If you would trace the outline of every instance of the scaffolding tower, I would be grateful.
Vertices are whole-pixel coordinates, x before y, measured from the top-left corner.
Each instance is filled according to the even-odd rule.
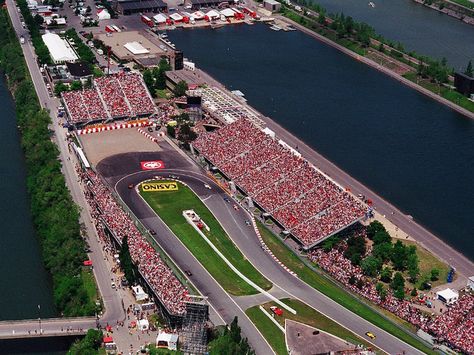
[[[186,304],[186,311],[181,331],[182,343],[180,349],[186,354],[203,354],[207,353],[207,332],[206,325],[209,318],[209,307],[205,298],[196,298],[193,301]]]

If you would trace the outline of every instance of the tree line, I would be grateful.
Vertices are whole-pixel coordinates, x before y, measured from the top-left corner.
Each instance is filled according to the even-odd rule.
[[[52,276],[53,284],[53,296],[56,307],[60,314],[71,316],[93,315],[96,309],[95,303],[88,297],[82,277],[82,262],[86,259],[85,244],[80,232],[78,207],[73,202],[61,171],[61,164],[58,158],[59,152],[52,140],[52,133],[47,126],[52,122],[48,112],[41,108],[33,85],[26,68],[21,49],[10,21],[7,11],[4,7],[0,12],[0,65],[6,76],[15,101],[17,121],[21,136],[21,145],[25,156],[27,171],[27,187],[31,200],[31,209],[33,220],[42,251],[43,263]]]

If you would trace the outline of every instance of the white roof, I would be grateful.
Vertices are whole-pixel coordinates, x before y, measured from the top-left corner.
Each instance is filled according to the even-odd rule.
[[[138,42],[134,41],[135,42],[129,42],[124,45],[125,48],[135,55],[142,54],[146,54],[150,52]]]
[[[149,326],[149,321],[146,319],[140,319],[139,321],[138,319],[137,325],[138,323],[138,328],[141,330],[148,330]]]
[[[219,18],[220,16],[219,12],[218,12],[214,10],[211,10],[205,14],[210,18]]]
[[[264,0],[264,2],[269,4],[271,5],[275,5],[279,4],[279,2],[274,0]]]
[[[459,293],[449,288],[447,288],[447,289],[439,291],[436,293],[439,297],[440,296],[446,300],[448,300],[459,297]]]
[[[200,11],[197,11],[192,14],[194,18],[199,19],[200,19],[204,18],[205,14],[204,13]]]
[[[469,279],[470,281],[474,282],[474,276],[470,276]]]
[[[175,21],[179,21],[183,20],[183,16],[182,16],[178,13],[174,13],[170,15],[170,18]]]
[[[172,342],[177,342],[178,338],[178,336],[177,334],[173,334],[162,332],[158,334],[157,338],[157,342],[162,341],[168,342],[168,343]]]
[[[236,14],[235,13],[232,9],[228,8],[226,8],[220,11],[220,13],[226,17],[232,17]]]
[[[158,14],[153,17],[154,21],[158,23],[162,23],[166,22],[167,18],[164,14],[160,13]]]
[[[66,61],[72,62],[77,61],[78,57],[66,41],[62,39],[59,35],[52,33],[47,33],[42,36],[43,41],[47,47],[54,62],[68,62]]]
[[[111,19],[110,13],[106,10],[108,9],[99,9],[97,12],[97,16],[99,20],[106,20]]]

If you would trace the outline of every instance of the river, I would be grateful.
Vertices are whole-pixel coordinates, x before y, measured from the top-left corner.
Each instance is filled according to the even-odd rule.
[[[36,237],[30,212],[30,202],[26,188],[26,176],[24,156],[20,144],[20,137],[18,132],[13,100],[2,77],[0,81],[0,101],[2,105],[0,112],[0,119],[2,126],[0,133],[0,195],[2,199],[0,206],[0,211],[2,230],[0,234],[0,273],[2,289],[0,300],[0,320],[19,319],[28,319],[40,317],[51,317],[55,315],[55,310],[53,305],[51,280],[42,263],[39,244]]]
[[[472,177],[474,173],[474,122],[377,71],[298,31],[288,33],[271,31],[264,25],[225,26],[218,30],[205,29],[169,31],[168,36],[185,55],[229,88],[242,90],[251,105],[286,128],[354,177],[368,186],[470,258],[474,260],[474,246],[471,240],[473,233],[472,217],[474,212],[474,186]]]
[[[380,34],[393,41],[402,43],[406,49],[415,51],[420,54],[440,59],[446,57],[449,64],[457,70],[464,70],[469,60],[474,60],[474,26],[466,24],[456,19],[416,3],[411,0],[375,0],[375,9],[368,6],[369,0],[316,0],[315,2],[327,9],[328,13],[338,13],[342,12],[346,15],[351,16],[356,20],[368,23]]]

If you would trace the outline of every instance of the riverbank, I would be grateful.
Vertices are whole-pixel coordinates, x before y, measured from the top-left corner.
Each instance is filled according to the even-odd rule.
[[[332,40],[297,22],[284,15],[276,15],[275,17],[299,30],[304,33],[322,42],[367,65],[382,72],[387,75],[409,87],[429,97],[467,117],[474,120],[474,112],[467,109],[453,102],[418,84],[417,83],[416,76],[414,80],[410,80],[411,76],[405,77],[394,71],[382,65],[377,63],[370,58],[366,57],[366,53],[357,50],[357,48],[348,45],[347,47],[337,43]],[[403,63],[393,59],[393,61],[398,62],[396,66],[403,66]],[[304,16],[297,14],[293,14],[302,18]],[[455,100],[461,99],[458,97],[452,99]]]
[[[456,0],[452,1],[446,0],[439,2],[433,2],[435,1],[428,2],[424,0],[412,0],[414,2],[449,16],[457,19],[465,23],[470,25],[474,25],[474,13],[473,9],[462,5],[461,2],[463,1]],[[469,3],[469,0],[464,0],[468,3]],[[471,3],[471,6],[474,6],[474,3]]]
[[[52,141],[49,126],[51,119],[48,112],[41,109],[36,92],[23,59],[23,53],[6,8],[0,10],[0,52],[1,66],[5,73],[10,91],[14,97],[18,127],[21,134],[21,142],[26,161],[28,193],[31,199],[31,211],[36,232],[41,246],[43,262],[53,281],[53,297],[58,313],[67,316],[77,316],[92,315],[98,310],[94,300],[88,297],[89,281],[83,278],[81,271],[83,261],[87,259],[84,240],[79,227],[79,212],[77,206],[73,203],[58,161],[58,149]]]

